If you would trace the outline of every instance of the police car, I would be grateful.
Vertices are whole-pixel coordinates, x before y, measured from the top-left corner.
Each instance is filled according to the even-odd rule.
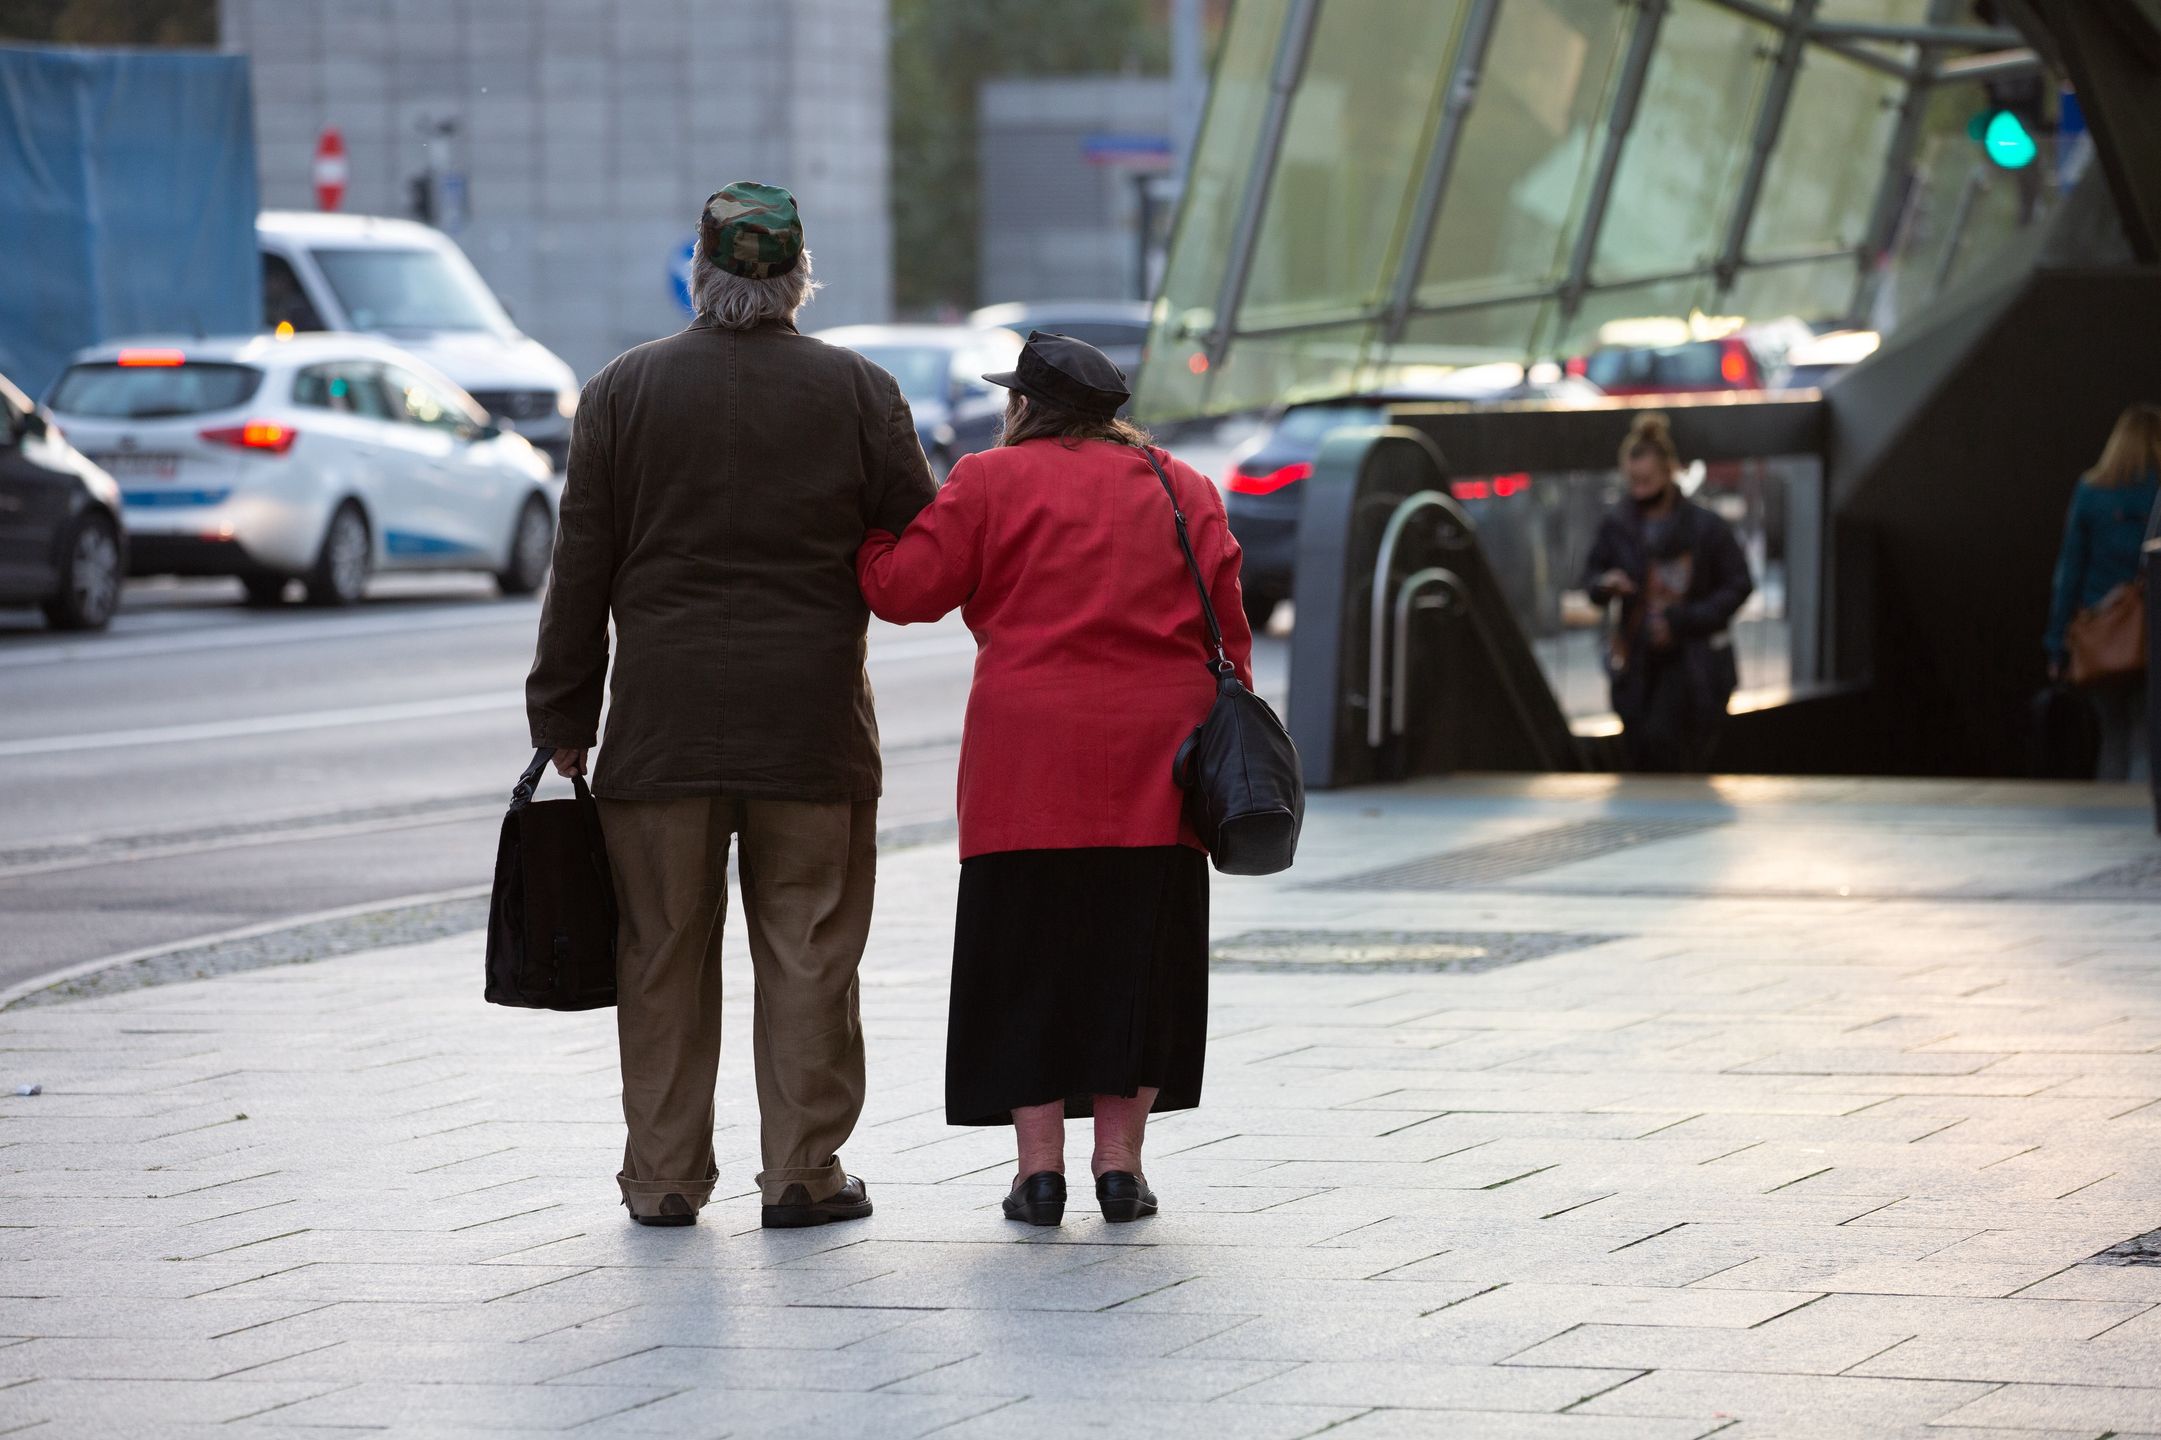
[[[313,604],[348,605],[362,598],[371,572],[397,570],[477,570],[491,573],[507,594],[529,594],[542,584],[550,562],[560,481],[532,443],[496,425],[468,394],[424,362],[386,342],[352,334],[148,341],[94,347],[79,354],[53,387],[46,403],[77,447],[113,476],[122,489],[132,574],[233,575],[257,604],[276,603],[297,579]]]

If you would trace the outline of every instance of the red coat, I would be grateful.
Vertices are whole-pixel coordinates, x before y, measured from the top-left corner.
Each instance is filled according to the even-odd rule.
[[[874,529],[857,555],[858,578],[873,613],[896,624],[935,621],[959,606],[979,645],[958,770],[961,857],[1012,850],[1185,845],[1202,848],[1181,814],[1182,793],[1170,778],[1176,749],[1210,709],[1215,689],[1198,597],[1178,546],[1170,502],[1146,462],[1129,447],[1101,440],[1068,446],[1045,438],[964,457],[936,498],[898,537]],[[1157,451],[1176,492],[1237,673],[1250,685],[1251,635],[1240,600],[1240,552],[1214,484],[1193,469]]]

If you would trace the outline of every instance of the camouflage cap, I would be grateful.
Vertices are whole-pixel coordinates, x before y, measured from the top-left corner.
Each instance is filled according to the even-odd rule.
[[[764,279],[788,273],[799,264],[804,248],[802,228],[793,195],[783,187],[741,180],[730,184],[708,197],[700,222],[700,244],[706,258],[723,270],[747,278]]]

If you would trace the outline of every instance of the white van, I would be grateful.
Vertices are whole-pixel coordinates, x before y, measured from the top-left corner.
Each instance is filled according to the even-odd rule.
[[[257,235],[262,254],[265,325],[274,330],[289,324],[294,331],[349,331],[381,335],[428,362],[474,397],[494,422],[523,436],[562,469],[578,393],[577,379],[567,363],[517,329],[503,306],[455,242],[438,230],[409,220],[323,213],[267,211],[258,216]]]

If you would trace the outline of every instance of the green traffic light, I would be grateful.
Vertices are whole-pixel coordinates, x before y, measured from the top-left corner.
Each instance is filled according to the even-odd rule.
[[[1982,139],[1987,154],[1994,163],[2005,169],[2017,170],[2031,164],[2038,156],[2038,144],[2017,116],[2009,110],[1999,110],[1988,121]]]

